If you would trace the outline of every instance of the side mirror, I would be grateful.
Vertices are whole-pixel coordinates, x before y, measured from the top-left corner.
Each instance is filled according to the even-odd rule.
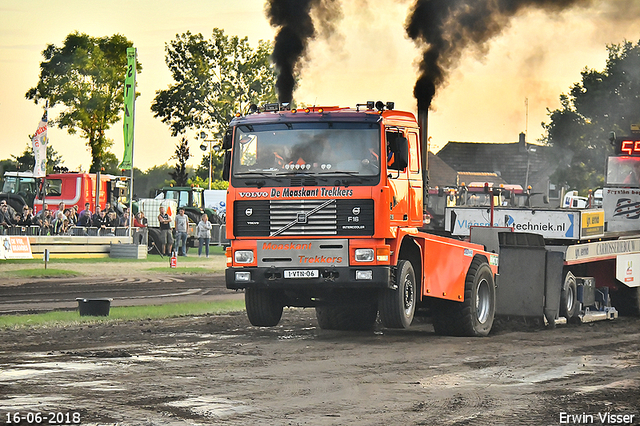
[[[222,147],[223,150],[227,150],[232,148],[233,134],[233,127],[232,129],[231,127],[227,129],[223,138]]]
[[[222,177],[224,181],[229,181],[230,171],[231,155],[231,151],[228,150],[224,152],[223,165]]]

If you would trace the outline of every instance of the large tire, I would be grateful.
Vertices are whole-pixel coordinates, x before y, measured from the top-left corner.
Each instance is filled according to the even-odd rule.
[[[433,325],[436,333],[442,335],[477,337],[487,336],[491,330],[494,320],[496,305],[496,293],[492,271],[484,258],[475,256],[466,275],[465,284],[464,301],[460,303],[446,300],[440,300],[435,303],[433,315]]]
[[[377,316],[377,303],[369,301],[367,302],[358,302],[351,304],[321,304],[316,307],[316,317],[320,328],[328,330],[359,331],[373,330]]]
[[[187,210],[185,207],[185,214],[193,223],[197,224],[201,221],[200,220],[201,213],[191,210]]]
[[[575,277],[572,272],[566,271],[563,282],[563,286],[561,291],[560,310],[560,316],[562,316],[569,320],[575,316],[578,309],[577,290],[577,285]]]
[[[399,260],[395,275],[395,289],[386,289],[381,293],[380,302],[380,316],[383,326],[389,328],[408,328],[412,323],[415,311],[416,303],[416,294],[418,290],[415,277],[415,273],[412,264],[406,260]]]
[[[279,297],[280,293],[272,290],[265,289],[245,288],[245,303],[248,319],[252,325],[260,327],[269,327],[276,326],[280,321],[283,311],[283,304]]]
[[[151,254],[165,254],[160,252],[161,248],[161,242],[160,233],[158,229],[152,228],[148,228],[148,252]]]

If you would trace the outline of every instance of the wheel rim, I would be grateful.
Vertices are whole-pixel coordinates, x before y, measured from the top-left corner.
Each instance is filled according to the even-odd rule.
[[[477,319],[479,323],[485,323],[489,318],[491,307],[491,294],[488,281],[486,279],[482,279],[478,284],[477,288],[476,303],[476,313]]]
[[[568,285],[566,291],[566,308],[567,312],[572,312],[574,305],[574,297],[575,299],[574,289],[572,285]]]
[[[413,282],[407,273],[404,280],[404,310],[406,315],[410,314],[414,304],[414,286]]]

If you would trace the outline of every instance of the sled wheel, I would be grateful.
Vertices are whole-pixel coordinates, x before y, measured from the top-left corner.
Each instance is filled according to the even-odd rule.
[[[574,317],[578,308],[577,293],[577,286],[575,277],[571,271],[567,271],[564,278],[562,291],[561,291],[560,314],[568,320]]]

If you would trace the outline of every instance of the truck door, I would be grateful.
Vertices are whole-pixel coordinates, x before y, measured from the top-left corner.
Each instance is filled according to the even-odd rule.
[[[389,185],[391,189],[392,197],[390,208],[390,223],[394,226],[407,226],[409,218],[409,194],[408,167],[405,167],[401,170],[397,170],[393,163],[393,152],[395,148],[396,141],[400,138],[404,137],[404,134],[396,128],[386,130],[386,141],[388,153],[387,162],[387,173]]]

